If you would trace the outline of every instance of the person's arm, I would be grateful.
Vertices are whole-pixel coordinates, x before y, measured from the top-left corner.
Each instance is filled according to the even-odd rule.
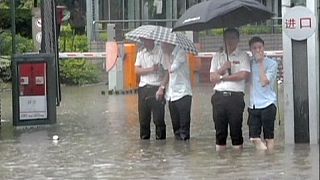
[[[140,66],[135,66],[135,68],[136,74],[140,75],[144,75],[157,72],[159,68],[158,66],[160,65],[155,64],[157,65],[153,65],[152,67],[147,68],[143,68]]]
[[[224,76],[220,76],[220,80],[223,81],[236,81],[247,80],[249,78],[250,74],[250,63],[249,56],[246,54],[244,54],[239,57],[239,58],[243,59],[240,62],[240,71],[232,74],[230,75]]]
[[[164,98],[165,92],[166,87],[169,80],[169,74],[167,70],[163,73],[165,73],[161,83],[156,93],[156,99],[158,100],[162,100]]]
[[[251,72],[245,71],[239,71],[239,72],[231,74],[232,75],[225,76],[221,76],[220,79],[222,81],[238,81],[245,80],[249,77],[250,73]]]
[[[262,62],[259,62],[259,74],[260,82],[262,86],[263,87],[264,87],[270,83],[269,79],[267,78],[265,70],[265,66],[264,61],[260,61]]]
[[[223,75],[227,73],[228,69],[231,69],[231,62],[230,61],[226,61],[221,68],[218,69],[217,72],[219,75]]]
[[[218,83],[219,81],[220,83],[220,75],[218,71],[218,65],[217,63],[219,59],[219,53],[218,53],[211,59],[210,72],[210,82],[214,85]]]
[[[170,66],[169,73],[172,73],[181,67],[182,65],[183,64],[187,62],[187,56],[185,52],[181,50],[177,55],[173,61],[172,65]]]
[[[144,52],[140,51],[137,54],[135,65],[135,71],[137,75],[144,75],[156,72],[159,68],[158,65],[155,65],[151,67],[145,68],[142,67],[141,63],[142,57],[143,59],[142,54]]]
[[[277,69],[278,69],[276,61],[275,63],[274,63],[269,67],[265,68],[265,64],[264,62],[260,62],[259,65],[259,76],[262,87],[264,87],[270,84],[270,82],[274,81],[276,78],[277,73]]]

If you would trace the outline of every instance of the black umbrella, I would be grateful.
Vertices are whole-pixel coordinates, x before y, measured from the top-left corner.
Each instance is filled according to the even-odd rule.
[[[194,31],[199,31],[214,28],[237,27],[246,24],[269,19],[273,16],[273,13],[268,10],[264,5],[254,0],[210,0],[198,4],[193,6],[186,11],[178,20],[174,26],[173,31],[185,31],[189,30]],[[229,60],[228,53],[226,51],[227,57],[228,62]],[[231,74],[231,70],[229,68],[228,73]]]
[[[188,9],[178,20],[174,26],[173,31],[185,31],[189,30],[194,31],[199,31],[214,28],[237,27],[245,24],[252,23],[269,19],[273,16],[273,13],[268,10],[264,5],[254,0],[210,0],[195,5]]]

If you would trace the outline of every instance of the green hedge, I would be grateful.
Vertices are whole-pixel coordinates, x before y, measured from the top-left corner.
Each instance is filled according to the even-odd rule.
[[[60,71],[61,83],[66,84],[75,85],[79,85],[96,83],[100,81],[100,72],[101,72],[97,66],[97,65],[91,63],[86,60],[82,59],[78,60],[66,60],[60,61]]]
[[[0,56],[2,56],[7,55],[7,56],[12,54],[12,38],[11,33],[7,32],[3,32],[5,33],[0,34]],[[19,53],[32,52],[33,50],[33,40],[28,38],[22,37],[21,35],[17,34],[15,38],[16,38],[16,51],[17,55]]]
[[[16,30],[17,34],[19,34],[24,37],[32,38],[32,17],[31,10],[29,9],[16,9]],[[11,18],[10,9],[0,9],[0,29],[10,29],[11,27]]]
[[[100,75],[101,71],[96,64],[92,64],[92,63],[86,60],[82,59],[69,59],[65,60],[60,60],[60,71],[61,83],[65,84],[74,85],[79,85],[96,83],[100,81]],[[60,52],[87,52],[88,48],[87,39],[85,35],[80,35],[76,34],[75,29],[69,24],[63,26],[60,37]]]
[[[281,29],[280,25],[279,27],[277,26],[273,28],[272,26],[262,25],[247,25],[239,28],[240,34],[246,35],[259,34],[268,34],[277,33],[281,33]],[[223,29],[221,28],[217,29],[213,29],[205,31],[201,31],[200,34],[201,35],[222,36],[223,32]]]

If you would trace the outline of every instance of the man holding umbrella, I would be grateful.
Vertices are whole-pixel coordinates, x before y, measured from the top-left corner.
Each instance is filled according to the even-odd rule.
[[[166,84],[164,75],[166,77],[164,70],[165,66],[162,65],[160,47],[155,45],[154,40],[140,37],[140,41],[143,43],[143,47],[138,52],[135,64],[136,69],[136,73],[140,76],[140,80],[138,92],[138,105],[140,128],[140,139],[150,139],[150,129],[151,113],[156,127],[156,140],[166,139],[166,127],[164,119],[164,108],[165,104],[163,100],[164,92],[165,88],[164,84]],[[156,93],[158,97],[156,99]]]
[[[173,33],[171,28],[151,25],[143,25],[127,33],[126,34],[126,38],[137,42],[143,42],[146,49],[142,49],[138,54],[136,63],[137,73],[141,75],[139,87],[139,112],[141,128],[141,138],[147,138],[150,133],[149,127],[150,119],[150,107],[147,107],[148,112],[146,121],[143,120],[144,114],[140,112],[140,107],[145,107],[148,101],[144,99],[153,99],[158,101],[152,104],[157,104],[163,98],[165,86],[169,79],[169,84],[166,93],[167,100],[169,101],[169,106],[175,137],[180,140],[188,140],[190,137],[190,121],[191,99],[191,83],[187,53],[197,54],[197,50],[192,41],[182,33]],[[157,64],[161,64],[165,68],[167,68],[170,73],[170,76],[167,72],[161,82],[161,77],[156,75],[159,69]],[[160,58],[155,51],[154,41],[161,42],[163,53],[161,59]],[[157,86],[152,91],[148,90],[150,85],[153,86]],[[153,108],[153,113],[155,116],[154,109]],[[157,81],[154,80],[156,76]],[[161,128],[166,127],[162,125]]]
[[[242,129],[243,113],[245,105],[244,98],[245,82],[249,75],[250,71],[250,65],[249,56],[244,52],[239,50],[237,47],[239,40],[239,32],[233,28],[229,28],[224,31],[223,37],[226,47],[226,52],[218,52],[213,58],[211,62],[210,75],[210,81],[215,85],[214,90],[215,92],[211,99],[211,101],[213,108],[213,116],[216,132],[216,150],[224,150],[226,147],[226,142],[228,134],[228,125],[230,128],[230,132],[233,148],[241,149],[243,144]]]

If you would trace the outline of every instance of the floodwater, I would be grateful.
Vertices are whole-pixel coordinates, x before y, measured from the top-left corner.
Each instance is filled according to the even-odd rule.
[[[191,138],[189,142],[175,141],[173,134],[169,114],[166,110],[167,140],[155,140],[154,129],[152,124],[152,138],[148,140],[140,140],[137,107],[137,94],[115,95],[105,95],[100,92],[108,90],[103,84],[85,87],[62,87],[63,98],[61,106],[57,108],[57,121],[55,125],[27,128],[16,128],[12,127],[11,94],[10,90],[2,93],[2,124],[0,135],[0,179],[180,179],[240,179],[244,180],[251,179],[267,180],[272,179],[291,179],[315,180],[319,179],[319,146],[306,144],[290,145],[284,145],[283,118],[280,112],[275,126],[276,146],[274,152],[257,151],[249,141],[246,119],[243,124],[243,132],[245,140],[244,149],[240,151],[234,150],[229,146],[225,152],[215,152],[214,124],[212,120],[210,99],[212,92],[209,85],[201,85],[194,87],[193,92],[191,132]],[[58,135],[60,139],[56,141],[52,140],[53,135]],[[280,102],[280,111],[282,107]]]

